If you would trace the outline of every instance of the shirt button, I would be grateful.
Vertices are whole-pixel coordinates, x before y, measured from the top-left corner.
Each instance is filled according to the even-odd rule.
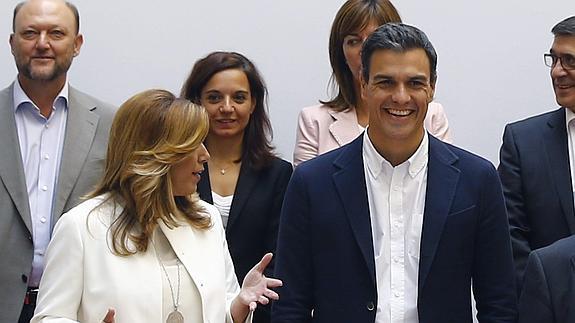
[[[399,262],[399,258],[395,257],[394,256],[393,260],[396,264],[397,263]]]
[[[44,126],[46,129],[49,128],[49,124],[45,124],[45,126]]]
[[[45,223],[46,222],[46,218],[44,217],[43,216],[40,220],[41,223]]]
[[[373,311],[375,308],[374,303],[372,302],[368,302],[366,307],[368,311]]]
[[[49,155],[47,154],[45,154],[44,157],[45,160],[48,160],[49,159]]]
[[[394,292],[394,296],[397,298],[401,297],[400,296],[399,292]]]
[[[398,186],[394,186],[393,189],[393,191],[400,191],[400,187]]]
[[[48,189],[48,188],[45,184],[44,187],[43,185],[41,189],[44,191],[47,191]]]

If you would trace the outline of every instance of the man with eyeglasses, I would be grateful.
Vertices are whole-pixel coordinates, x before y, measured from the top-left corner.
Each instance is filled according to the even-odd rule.
[[[554,40],[549,53],[544,55],[544,63],[551,68],[550,73],[557,102],[562,108],[507,125],[504,132],[498,170],[503,186],[509,220],[518,291],[521,295],[522,288],[527,289],[527,278],[530,268],[526,269],[529,254],[533,250],[544,247],[575,233],[575,214],[574,199],[575,175],[575,15],[560,22],[552,28]],[[575,322],[575,311],[570,318],[556,322]],[[561,288],[575,290],[564,283]],[[553,322],[535,319],[531,322]],[[575,240],[570,249],[575,250]],[[571,304],[575,305],[574,297]],[[529,266],[533,265],[530,260]]]

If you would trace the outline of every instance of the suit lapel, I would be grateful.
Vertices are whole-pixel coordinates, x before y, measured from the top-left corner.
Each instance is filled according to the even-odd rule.
[[[375,265],[372,233],[364,171],[362,150],[363,144],[363,134],[353,141],[350,145],[346,146],[339,157],[334,161],[334,165],[337,169],[333,176],[334,184],[344,208],[345,213],[349,222],[357,243],[365,260],[373,283],[376,284],[375,271]]]
[[[240,215],[242,210],[249,198],[257,182],[257,173],[250,167],[246,163],[242,163],[231,206],[226,229],[227,233],[234,224]],[[204,166],[204,171],[198,186],[198,192],[201,199],[213,205],[213,201],[210,182],[208,165],[207,162]]]
[[[549,291],[559,294],[564,294],[559,296],[560,297],[555,296],[557,306],[562,309],[555,316],[556,322],[573,322],[575,319],[575,307],[573,303],[573,299],[575,299],[575,276],[572,274],[575,273],[575,256],[571,256],[569,263],[569,268],[567,272],[568,273],[564,279],[560,278],[559,282],[568,282],[565,287],[559,285],[555,288]],[[557,291],[560,287],[563,293]],[[546,281],[551,274],[549,276],[545,276]],[[549,285],[549,280],[545,282]],[[566,271],[561,270],[562,273]],[[573,244],[568,244],[571,246]],[[567,252],[571,252],[570,250]]]
[[[0,92],[0,180],[6,188],[13,202],[29,231],[32,232],[31,217],[24,171],[23,167],[15,118],[13,107],[14,102],[13,95],[13,84]]]
[[[563,212],[571,234],[575,234],[575,218],[574,203],[571,184],[571,176],[565,115],[564,109],[560,108],[551,115],[548,123],[548,127],[544,131],[544,141],[543,148],[546,152],[547,162],[554,183],[558,194]]]
[[[232,202],[229,215],[227,224],[226,231],[230,231],[236,222],[241,213],[242,210],[249,198],[249,197],[253,191],[255,184],[257,183],[258,175],[252,168],[247,165],[244,161],[241,166],[241,167]]]
[[[204,163],[204,171],[202,172],[200,180],[197,186],[197,191],[201,199],[211,204],[213,204],[213,199],[211,190],[210,179],[209,175],[208,162]]]
[[[219,273],[225,273],[228,269],[225,260],[227,250],[222,249],[225,243],[225,238],[221,229],[213,228],[205,230],[193,228],[183,220],[179,220],[179,226],[169,229],[162,220],[158,221],[160,228],[168,240],[172,249],[192,279],[198,290],[203,309],[213,305],[208,302],[211,299],[204,286],[212,286],[212,290],[216,290],[225,286],[226,282],[221,282],[222,277]],[[222,225],[221,221],[215,220],[214,225]]]
[[[350,142],[356,138],[361,132],[359,128],[355,111],[356,110],[350,109],[340,112],[329,109],[329,113],[335,121],[329,125],[329,130],[331,134],[335,139],[339,146],[342,146]]]
[[[453,165],[457,160],[457,156],[447,149],[447,146],[430,135],[429,138],[429,154],[426,197],[421,242],[421,247],[419,269],[419,279],[418,288],[420,293],[424,285],[436,252],[442,233],[445,221],[448,215],[456,192],[456,188],[459,178],[459,170]]]
[[[94,106],[87,106],[85,102],[81,102],[78,93],[74,88],[70,87],[69,92],[68,114],[66,125],[66,131],[63,150],[61,159],[57,193],[53,210],[54,224],[60,216],[70,195],[92,145],[98,124],[99,116],[91,111],[97,108]]]
[[[189,224],[182,222],[179,226],[169,229],[162,220],[158,221],[160,228],[170,243],[174,252],[182,264],[186,269],[194,281],[198,286],[198,291],[202,292],[200,285],[203,278],[208,274],[211,267],[210,265],[198,260],[204,260],[212,258],[208,254],[212,252],[208,247],[212,246],[205,239],[207,231],[202,232],[192,229]]]

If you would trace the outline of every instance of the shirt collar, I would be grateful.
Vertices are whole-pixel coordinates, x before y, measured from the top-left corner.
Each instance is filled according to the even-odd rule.
[[[575,119],[575,114],[572,110],[568,108],[564,108],[566,115],[566,128],[569,129],[569,125],[571,122],[571,121]]]
[[[379,154],[372,143],[366,127],[363,142],[363,154],[365,162],[373,176],[377,178],[384,169],[388,169],[390,170],[394,168],[385,158]],[[429,141],[427,131],[424,131],[424,136],[418,148],[413,155],[404,162],[396,167],[403,165],[407,163],[409,175],[413,178],[426,167],[428,161]]]
[[[21,104],[25,103],[29,103],[33,105],[37,109],[37,107],[23,90],[17,78],[14,83],[13,89],[14,107],[13,107],[15,112]],[[53,105],[54,110],[58,105],[58,100],[63,101],[63,107],[66,108],[69,101],[68,96],[69,86],[67,79],[60,93],[57,95]]]

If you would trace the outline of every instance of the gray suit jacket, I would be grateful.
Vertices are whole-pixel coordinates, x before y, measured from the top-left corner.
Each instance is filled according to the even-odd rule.
[[[17,322],[24,301],[28,277],[31,270],[33,255],[32,228],[26,184],[13,108],[13,84],[0,92],[0,258],[2,262],[0,266],[0,322]],[[65,136],[56,195],[53,207],[53,225],[57,221],[60,215],[79,203],[80,197],[90,191],[99,179],[103,170],[110,127],[115,112],[115,108],[77,90],[70,86],[69,91],[68,113]]]

